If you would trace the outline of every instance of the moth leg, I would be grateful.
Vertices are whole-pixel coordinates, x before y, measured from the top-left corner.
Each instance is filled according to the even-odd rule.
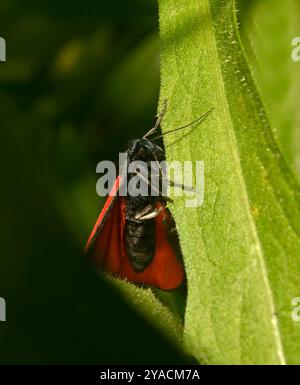
[[[178,187],[182,189],[183,190],[189,191],[196,192],[196,189],[194,187],[190,186],[175,182],[176,181],[167,180],[170,184],[170,185],[174,187]]]
[[[167,99],[165,99],[163,103],[163,107],[157,118],[156,122],[154,127],[149,130],[143,137],[144,138],[146,138],[155,132],[158,128],[167,109]]]
[[[158,189],[152,185],[151,184],[151,189],[157,193],[157,197],[159,201],[169,202],[172,203],[173,201],[173,199],[167,196],[164,196],[160,195],[160,193],[159,189]],[[149,185],[150,185],[150,181],[139,172],[136,172],[143,181]]]
[[[145,206],[142,210],[135,215],[135,219],[139,219],[143,216],[148,214],[154,210],[154,208],[152,204],[148,204],[150,205]]]
[[[194,187],[186,185],[170,180],[165,177],[161,177],[163,176],[161,174],[157,174],[153,176],[158,176],[160,180],[161,181],[163,182],[162,178],[163,180],[164,178],[164,182],[170,184],[170,186],[182,188],[180,189],[188,191],[196,192],[196,189]]]
[[[167,196],[159,196],[158,199],[158,201],[165,202],[173,203],[174,201],[173,199]]]
[[[138,174],[141,180],[145,181],[144,182],[150,186],[150,181],[141,173],[137,171],[136,174]],[[153,191],[155,191],[158,195],[159,197],[159,190],[152,185],[151,187]]]
[[[140,212],[135,215],[135,219],[138,220],[142,221],[147,220],[153,219],[157,217],[164,208],[165,207],[158,207],[160,208],[156,208],[150,212],[146,214],[140,214],[146,209],[144,209]]]

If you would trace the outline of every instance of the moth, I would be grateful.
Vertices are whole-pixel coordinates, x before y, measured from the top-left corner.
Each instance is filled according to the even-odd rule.
[[[125,180],[129,182],[134,176],[126,170],[118,175],[86,244],[85,251],[96,266],[120,278],[142,285],[150,285],[163,290],[171,290],[179,287],[184,280],[185,276],[175,223],[167,206],[169,198],[163,194],[163,189],[158,186],[155,196],[150,194],[133,196],[129,194],[125,196],[120,196],[119,192]],[[170,130],[153,138],[159,127],[168,105],[165,100],[164,106],[156,121],[155,126],[151,129],[140,139],[131,140],[127,147],[127,155],[129,163],[136,161],[144,162],[150,170],[152,161],[159,162],[165,160],[165,152],[163,146],[158,145],[156,141],[165,135],[183,129],[201,120],[208,115],[209,111],[193,122],[185,126]],[[158,180],[163,181],[166,177],[163,170],[158,169]],[[144,183],[153,188],[151,179],[144,178]]]

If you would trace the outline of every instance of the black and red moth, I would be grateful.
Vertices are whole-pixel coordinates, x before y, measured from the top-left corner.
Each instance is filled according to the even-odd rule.
[[[138,284],[151,285],[163,290],[172,290],[181,285],[185,276],[181,258],[179,244],[174,222],[166,205],[168,199],[161,195],[155,196],[119,196],[118,193],[125,178],[119,174],[91,233],[87,242],[85,250],[96,266],[119,277]],[[151,160],[160,162],[165,159],[164,150],[153,141],[159,137],[152,139],[147,138],[154,133],[158,128],[166,108],[166,102],[164,108],[157,120],[155,126],[140,139],[129,141],[127,152],[129,162],[140,160],[150,165]],[[127,174],[127,181],[130,181],[131,175]],[[203,119],[206,114],[197,120]],[[172,130],[166,133],[176,131]]]

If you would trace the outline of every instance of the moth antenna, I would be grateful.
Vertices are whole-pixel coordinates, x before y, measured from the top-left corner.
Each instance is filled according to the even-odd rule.
[[[208,111],[194,121],[188,124],[171,130],[167,131],[162,134],[151,139],[152,140],[156,140],[161,138],[166,135],[183,129],[187,128],[204,119],[214,110],[214,107],[211,107]]]
[[[164,115],[165,115],[167,108],[167,99],[164,99],[163,104],[163,106],[161,112],[157,115],[157,119],[154,127],[149,130],[143,137],[144,138],[146,138],[154,133],[158,128],[159,127]]]

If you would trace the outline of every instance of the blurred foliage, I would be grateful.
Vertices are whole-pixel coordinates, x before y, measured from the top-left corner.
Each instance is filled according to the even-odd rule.
[[[7,322],[0,327],[0,363],[69,363],[184,362],[180,354],[121,298],[119,293],[87,266],[82,252],[85,241],[98,215],[101,203],[95,192],[96,164],[103,159],[115,160],[119,151],[124,148],[128,139],[141,136],[153,124],[159,88],[159,61],[157,11],[156,2],[147,0],[101,2],[92,0],[78,1],[29,1],[3,0],[0,5],[1,35],[7,41],[7,61],[0,66],[1,144],[1,167],[5,187],[1,192],[2,220],[1,233],[2,249],[0,263],[0,295],[7,300]]]
[[[97,177],[94,171],[97,162],[103,159],[115,159],[119,151],[124,148],[128,139],[139,136],[151,126],[155,115],[159,84],[159,58],[156,7],[155,1],[132,1],[128,4],[123,1],[101,2],[94,1],[76,2],[66,1],[38,2],[33,0],[26,3],[26,7],[17,1],[5,1],[1,3],[1,32],[7,43],[7,62],[1,65],[0,77],[2,85],[1,96],[10,106],[11,113],[22,123],[14,125],[14,131],[31,147],[36,145],[49,166],[49,186],[81,242],[84,242],[99,210],[99,200],[95,193],[95,182]]]
[[[242,40],[248,57],[250,67],[265,105],[273,130],[283,153],[290,166],[300,174],[300,115],[299,111],[300,93],[300,65],[291,59],[292,46],[291,45],[292,39],[300,34],[299,22],[300,16],[300,4],[298,0],[287,0],[283,2],[279,0],[250,1],[244,0],[237,0],[239,10],[238,15]]]

